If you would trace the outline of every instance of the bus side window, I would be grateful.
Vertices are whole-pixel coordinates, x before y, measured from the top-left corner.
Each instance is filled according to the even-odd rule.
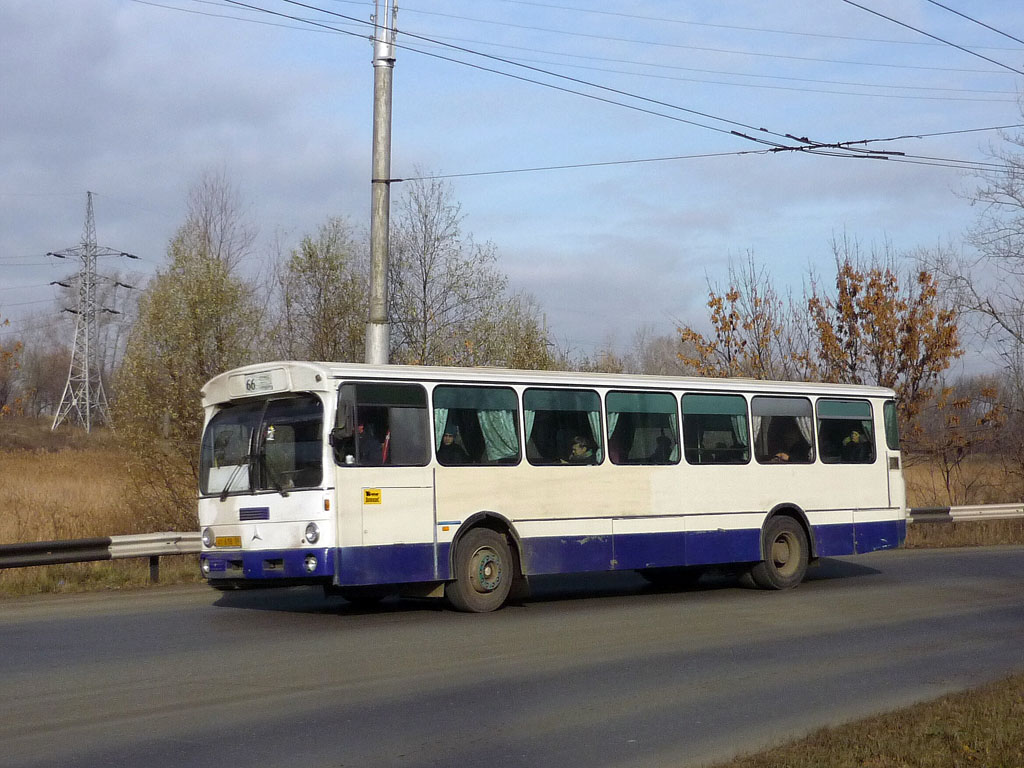
[[[684,394],[682,399],[684,456],[689,464],[744,464],[750,461],[750,447],[746,400],[740,395],[700,394]]]
[[[396,466],[422,466],[428,464],[430,452],[426,390],[417,384],[361,382],[344,384],[339,389],[338,415],[331,439],[338,464],[365,466],[381,465]]]
[[[819,446],[821,458],[824,463],[859,464],[873,463],[875,459],[874,433],[871,406],[868,401],[841,400],[821,398],[817,403]]]
[[[436,456],[440,464],[448,466],[459,465],[518,464],[520,457],[518,418],[518,399],[514,390],[506,387],[452,386],[437,386],[433,392],[433,408]]]
[[[609,457],[614,464],[674,464],[679,462],[679,433],[675,399],[670,393],[626,392],[609,392],[606,397],[606,404],[609,439]]]
[[[812,463],[814,459],[813,413],[810,401],[806,398],[794,397],[754,396],[751,407],[754,436],[755,456],[759,463],[774,464]]]
[[[540,465],[563,464],[600,464],[603,457],[600,396],[594,390],[545,389],[531,388],[524,392],[523,403],[527,448],[527,459],[532,464]]]

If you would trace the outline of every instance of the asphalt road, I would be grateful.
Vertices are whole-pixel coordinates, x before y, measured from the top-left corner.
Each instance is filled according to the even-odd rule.
[[[842,722],[1024,670],[1024,546],[967,550],[890,552],[824,561],[797,590],[781,593],[757,592],[717,578],[692,591],[657,593],[632,574],[546,579],[535,584],[531,600],[490,615],[458,615],[430,602],[393,600],[368,613],[308,588],[221,594],[204,587],[0,600],[0,766],[324,766],[673,766],[693,766],[799,735],[819,725]]]

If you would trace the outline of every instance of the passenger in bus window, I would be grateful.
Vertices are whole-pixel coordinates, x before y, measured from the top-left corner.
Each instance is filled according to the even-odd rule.
[[[779,433],[778,447],[774,454],[773,461],[785,463],[792,462],[805,463],[810,460],[810,445],[803,436],[794,418],[785,418]]]
[[[671,462],[671,455],[674,447],[674,443],[672,439],[665,435],[663,429],[655,441],[655,451],[648,459],[649,463],[662,464],[666,464]]]
[[[568,458],[563,460],[562,463],[569,464],[592,464],[596,463],[596,455],[594,450],[587,439],[581,436],[576,436],[572,441]]]
[[[841,460],[844,463],[866,463],[871,461],[871,451],[870,438],[857,429],[853,429],[842,441]]]
[[[446,465],[460,465],[470,463],[469,455],[462,446],[456,442],[457,434],[457,430],[453,428],[447,428],[443,434],[441,444],[437,449],[437,458],[440,463]]]
[[[364,424],[358,424],[359,463],[363,465],[379,465],[383,463],[383,447],[381,443],[372,432],[372,428],[368,429]]]

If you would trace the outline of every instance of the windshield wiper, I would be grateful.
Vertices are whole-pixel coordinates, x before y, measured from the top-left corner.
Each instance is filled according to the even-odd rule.
[[[243,459],[243,463],[236,465],[223,488],[218,500],[222,502],[226,501],[232,486],[239,472],[244,468],[248,468],[249,462],[252,458],[251,455],[246,455]]]

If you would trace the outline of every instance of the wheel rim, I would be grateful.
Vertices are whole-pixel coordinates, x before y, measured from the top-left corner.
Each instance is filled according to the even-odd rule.
[[[784,576],[789,576],[796,572],[799,566],[800,558],[800,546],[794,534],[785,530],[777,536],[772,543],[771,552],[772,561],[777,571]]]
[[[503,571],[501,559],[498,553],[489,547],[482,547],[476,550],[470,560],[470,581],[475,591],[482,593],[493,592],[500,585]]]

